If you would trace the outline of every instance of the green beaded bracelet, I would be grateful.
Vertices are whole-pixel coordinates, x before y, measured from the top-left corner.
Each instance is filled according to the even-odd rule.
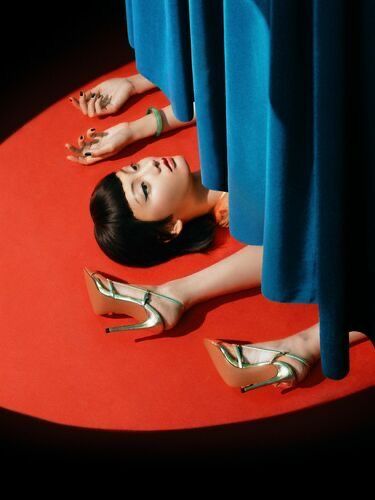
[[[157,108],[153,107],[149,107],[147,110],[146,115],[150,113],[151,112],[153,112],[157,122],[157,129],[155,135],[157,137],[160,135],[163,129],[163,123],[162,118],[160,112]]]

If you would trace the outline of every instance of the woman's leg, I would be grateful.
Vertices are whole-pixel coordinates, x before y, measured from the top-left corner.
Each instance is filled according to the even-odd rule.
[[[152,294],[151,302],[162,315],[166,323],[167,330],[176,325],[184,312],[195,304],[223,295],[260,286],[262,270],[263,246],[256,246],[248,245],[235,253],[212,265],[191,275],[185,276],[160,285],[138,284],[157,292],[177,299],[184,303],[185,307],[183,312],[173,303]],[[289,351],[306,358],[313,365],[320,357],[319,322],[310,327],[288,337],[258,344],[251,344],[275,349]],[[287,357],[281,358],[295,366],[300,378],[304,378],[308,370],[299,362]],[[349,337],[350,343],[363,338],[367,336],[359,332],[350,332]],[[244,349],[244,355],[252,362],[256,362],[256,356],[253,351]],[[124,285],[123,290],[118,290],[141,298],[144,294],[140,291],[138,294]],[[270,355],[259,351],[258,355],[266,356]]]
[[[174,303],[152,294],[150,302],[160,313],[164,320],[167,330],[174,327],[186,310],[196,304],[225,294],[260,286],[261,279],[263,246],[246,246],[237,252],[202,270],[190,275],[158,285],[154,285],[139,283],[131,283],[134,285],[139,286],[176,299],[182,302],[185,306],[183,310]],[[128,287],[124,284],[116,286],[119,292],[137,298],[144,298],[144,292]],[[106,278],[101,276],[102,281],[106,284]]]
[[[320,324],[316,323],[308,328],[286,337],[271,341],[255,343],[250,344],[253,346],[263,347],[283,351],[287,351],[302,357],[312,366],[320,360]],[[244,356],[247,361],[251,362],[270,361],[275,354],[264,351],[255,351],[244,346],[243,351]],[[310,369],[297,360],[287,356],[280,356],[277,360],[285,361],[294,367],[297,375],[297,383],[302,381],[309,373]],[[349,343],[352,344],[356,342],[368,338],[365,334],[352,330],[349,334]],[[227,348],[234,353],[233,347],[227,343]]]
[[[263,246],[246,246],[237,252],[218,262],[194,274],[174,280],[156,288],[162,293],[178,298],[185,303],[186,310],[196,304],[225,294],[260,286],[262,269]],[[305,358],[312,367],[320,358],[320,339],[319,322],[307,328],[285,338],[252,344],[256,346],[291,352]],[[245,348],[243,352],[249,362],[266,361],[273,358],[274,354]],[[289,363],[296,369],[298,383],[308,374],[309,368],[297,361],[287,356],[278,358]],[[359,340],[365,339],[367,335],[352,330],[349,334],[349,343],[351,344]],[[234,349],[228,344],[229,350]]]
[[[160,285],[153,286],[147,285],[140,285],[154,291],[180,300],[185,306],[183,311],[170,302],[152,295],[151,302],[158,310],[165,320],[166,329],[170,329],[177,324],[182,315],[195,304],[223,295],[260,286],[262,269],[263,246],[246,246],[235,253],[210,266],[190,275],[185,276]]]
[[[226,294],[248,289],[260,286],[261,282],[263,250],[263,246],[254,246],[248,245],[235,253],[208,267],[193,274],[171,281],[160,287],[170,291],[171,295],[181,299],[184,302],[186,310],[198,303]]]

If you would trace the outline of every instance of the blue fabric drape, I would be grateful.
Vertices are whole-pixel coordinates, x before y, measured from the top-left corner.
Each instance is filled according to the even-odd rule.
[[[375,109],[374,104],[375,76],[375,2],[371,0],[346,1],[342,0],[157,0],[126,0],[126,18],[129,42],[135,51],[137,70],[160,88],[170,100],[176,117],[183,122],[191,120],[195,103],[202,182],[209,189],[229,191],[229,226],[231,235],[245,244],[264,245],[261,291],[267,299],[280,302],[317,303],[319,308],[322,372],[331,379],[342,379],[349,371],[348,331],[359,330],[374,340],[374,314],[375,242],[374,231],[375,197]]]

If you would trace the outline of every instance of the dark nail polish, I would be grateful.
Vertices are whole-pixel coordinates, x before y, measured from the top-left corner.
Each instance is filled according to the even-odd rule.
[[[80,96],[83,96],[83,91],[80,91]]]
[[[86,152],[85,155],[86,156],[91,156],[91,153],[90,152]]]
[[[81,134],[80,139],[83,140],[83,136]]]
[[[69,97],[69,99],[72,103],[73,99]]]
[[[90,131],[95,131],[96,129],[95,128],[91,128]]]
[[[93,94],[92,94],[91,98],[94,98],[95,97],[95,93]]]

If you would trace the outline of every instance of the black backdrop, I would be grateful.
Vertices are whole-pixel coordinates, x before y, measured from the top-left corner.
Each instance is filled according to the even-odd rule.
[[[134,59],[134,50],[128,45],[125,11],[125,0],[105,0],[101,2],[93,1],[83,3],[81,8],[79,1],[65,0],[60,4],[54,1],[46,2],[37,1],[15,2],[1,6],[0,13],[2,23],[1,36],[2,44],[1,61],[2,75],[1,80],[2,90],[1,121],[0,139],[3,140],[35,115],[63,96],[101,74],[116,68]]]

